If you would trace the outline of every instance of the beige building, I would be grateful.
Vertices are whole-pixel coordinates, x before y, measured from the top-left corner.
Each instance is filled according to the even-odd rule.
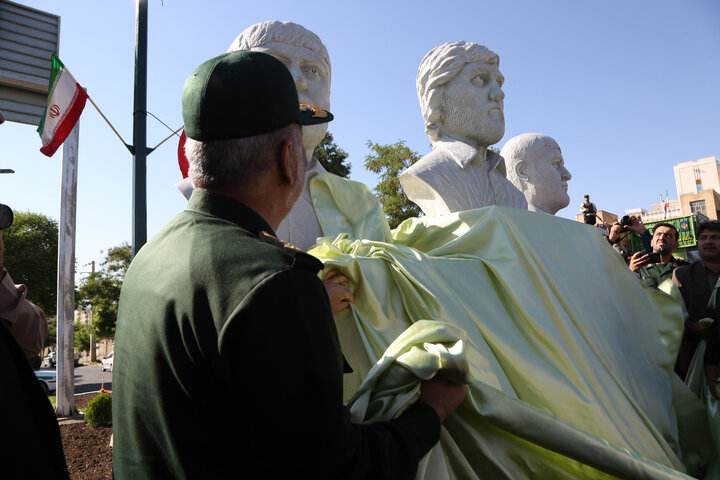
[[[673,167],[680,208],[683,216],[699,212],[713,220],[720,218],[720,163],[717,156],[711,156],[692,161],[679,163]]]

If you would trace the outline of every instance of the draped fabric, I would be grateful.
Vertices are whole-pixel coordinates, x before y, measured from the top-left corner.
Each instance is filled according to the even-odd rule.
[[[699,424],[705,421],[702,403],[680,382],[674,381],[673,367],[682,334],[682,308],[672,296],[642,286],[595,227],[544,214],[494,206],[437,217],[410,218],[390,233],[376,200],[365,186],[329,175],[320,175],[311,182],[313,201],[325,235],[309,253],[350,277],[356,301],[353,306],[335,317],[343,351],[354,371],[345,377],[345,397],[349,400],[393,341],[415,322],[424,319],[447,322],[467,332],[466,354],[471,381],[466,402],[446,421],[440,441],[450,479],[538,479],[685,479],[686,467],[700,471],[709,459],[693,445],[711,442]],[[683,429],[678,429],[677,399],[682,399]],[[695,438],[685,440],[683,431]]]

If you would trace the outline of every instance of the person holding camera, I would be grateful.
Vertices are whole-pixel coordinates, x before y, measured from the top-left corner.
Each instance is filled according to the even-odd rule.
[[[646,251],[635,252],[629,259],[628,267],[648,286],[657,287],[665,280],[672,277],[672,272],[678,267],[690,264],[683,259],[675,257],[671,254],[679,245],[679,233],[674,225],[667,223],[659,223],[654,227],[650,243],[651,254]],[[633,217],[637,220],[629,227],[635,231],[642,229],[640,236],[649,235],[642,222],[638,217]]]
[[[635,232],[643,243],[646,252],[651,250],[650,242],[651,238],[650,234],[645,227],[640,217],[636,216],[630,216],[626,215],[622,217],[620,222],[614,222],[608,229],[609,233],[607,239],[616,251],[625,258],[626,264],[630,259],[630,253],[627,248],[621,242],[628,234]],[[624,236],[622,232],[627,232]]]

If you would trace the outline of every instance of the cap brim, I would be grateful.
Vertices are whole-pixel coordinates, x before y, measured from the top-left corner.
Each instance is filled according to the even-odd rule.
[[[333,114],[324,109],[311,104],[300,104],[297,119],[297,123],[301,125],[313,125],[325,123],[332,121],[334,118]]]

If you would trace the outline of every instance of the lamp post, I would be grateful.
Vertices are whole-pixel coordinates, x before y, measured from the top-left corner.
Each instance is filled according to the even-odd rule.
[[[15,173],[14,170],[10,169],[0,169],[0,174],[11,174]]]

